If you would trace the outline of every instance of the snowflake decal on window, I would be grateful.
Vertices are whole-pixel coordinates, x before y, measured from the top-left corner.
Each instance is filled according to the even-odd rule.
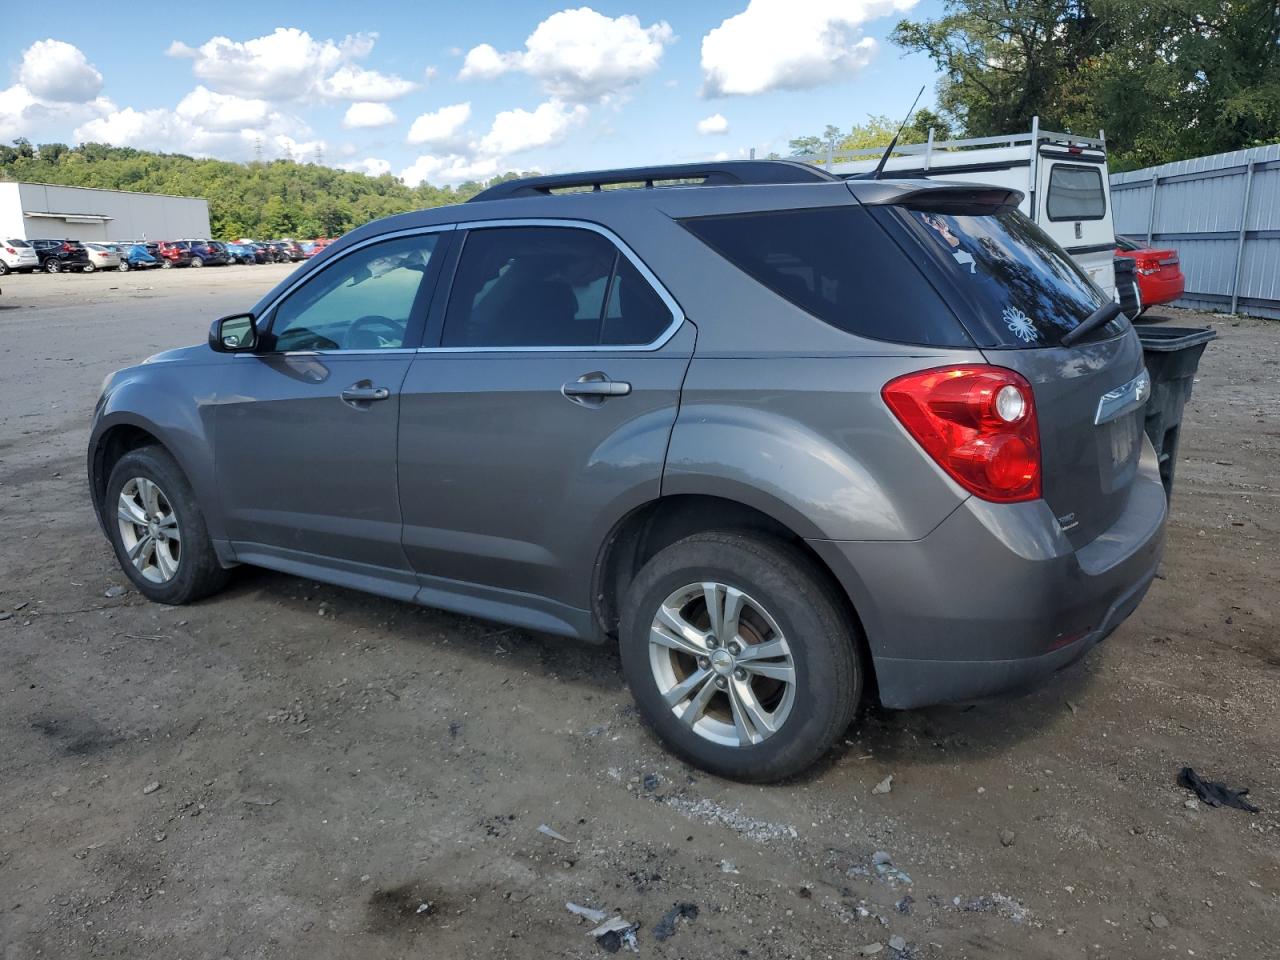
[[[1026,343],[1038,338],[1038,332],[1027,314],[1017,307],[1007,305],[1002,312],[1002,316],[1009,330]]]

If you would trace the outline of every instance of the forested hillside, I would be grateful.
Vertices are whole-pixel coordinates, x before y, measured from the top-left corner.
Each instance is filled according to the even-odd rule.
[[[467,183],[453,189],[423,185],[411,188],[390,174],[377,177],[294,161],[236,163],[91,143],[72,148],[60,143],[35,145],[20,139],[11,146],[0,145],[0,179],[208,198],[212,232],[215,238],[336,236],[367,221],[401,212],[463,201],[481,190],[484,184]]]

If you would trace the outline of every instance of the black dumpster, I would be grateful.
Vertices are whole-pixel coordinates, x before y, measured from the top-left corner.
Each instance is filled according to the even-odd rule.
[[[1152,379],[1152,392],[1145,409],[1145,431],[1158,454],[1160,473],[1167,497],[1171,496],[1184,405],[1191,395],[1198,364],[1207,343],[1217,337],[1216,331],[1206,327],[1145,326],[1136,329],[1144,351],[1146,366]]]

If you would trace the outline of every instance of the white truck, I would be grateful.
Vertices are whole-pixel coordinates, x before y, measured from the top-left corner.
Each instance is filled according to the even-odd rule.
[[[897,146],[885,164],[883,178],[924,177],[993,184],[1018,189],[1025,193],[1019,209],[1062,246],[1108,296],[1117,299],[1113,261],[1116,245],[1111,210],[1105,136],[1101,130],[1097,139],[1042,130],[1036,117],[1029,133],[935,142],[931,129],[927,143]],[[829,151],[825,157],[803,157],[837,175],[852,175],[873,172],[883,151],[883,147],[847,152]]]

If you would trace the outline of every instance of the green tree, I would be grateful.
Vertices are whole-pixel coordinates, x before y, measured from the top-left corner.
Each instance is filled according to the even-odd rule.
[[[1280,4],[1271,0],[946,0],[942,16],[932,20],[899,22],[892,39],[906,49],[927,54],[942,72],[937,102],[967,136],[999,135],[1028,129],[1035,115],[1044,127],[1088,134],[1106,129],[1113,168],[1120,169],[1219,152],[1280,140]]]

